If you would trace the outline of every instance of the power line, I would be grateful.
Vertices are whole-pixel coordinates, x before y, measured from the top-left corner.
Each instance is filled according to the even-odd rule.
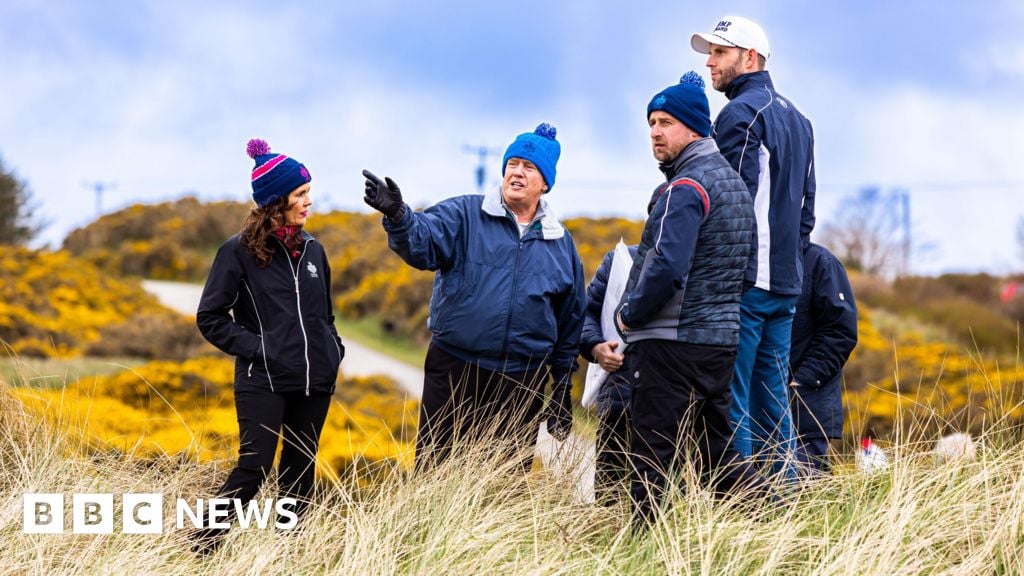
[[[993,180],[989,181],[952,181],[891,182],[886,186],[893,186],[903,189],[913,189],[917,191],[925,191],[930,193],[939,192],[955,192],[989,190],[1009,190],[1024,189],[1024,180]],[[882,182],[861,182],[857,184],[846,182],[837,182],[825,180],[818,178],[818,191],[828,188],[835,189],[858,189],[868,187],[880,187]]]

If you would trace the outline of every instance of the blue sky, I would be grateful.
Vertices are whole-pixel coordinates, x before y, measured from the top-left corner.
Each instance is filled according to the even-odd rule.
[[[207,199],[247,199],[250,161],[243,152],[247,138],[258,136],[305,163],[313,173],[315,208],[363,209],[361,168],[393,176],[413,205],[474,191],[475,156],[462,151],[465,144],[503,148],[518,134],[545,120],[556,125],[564,150],[550,201],[560,214],[642,216],[650,191],[661,178],[650,152],[644,115],[649,98],[692,68],[708,79],[703,57],[688,47],[691,33],[708,30],[725,14],[745,15],[762,23],[774,48],[768,67],[778,88],[812,120],[816,134],[819,229],[837,218],[841,198],[868,184],[910,190],[915,241],[935,246],[911,265],[917,273],[981,269],[1001,274],[1022,267],[1012,232],[1024,209],[1022,89],[1024,85],[1024,2],[996,1],[984,3],[775,1],[734,3],[533,1],[503,4],[465,1],[345,3],[195,2],[39,2],[0,0],[0,64],[5,80],[0,95],[0,156],[31,188],[49,225],[43,239],[57,245],[68,231],[95,218],[94,195],[82,185],[93,180],[117,183],[104,197],[104,209],[174,198],[190,192]],[[725,105],[724,97],[711,91],[712,114]],[[498,157],[488,163],[491,184],[497,185]]]

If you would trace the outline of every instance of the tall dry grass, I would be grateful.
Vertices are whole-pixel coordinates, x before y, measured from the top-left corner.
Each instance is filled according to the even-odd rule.
[[[175,530],[173,512],[165,510],[165,531],[159,535],[121,534],[116,521],[114,535],[27,535],[21,531],[21,502],[25,492],[63,493],[68,504],[74,492],[122,493],[161,492],[166,502],[209,496],[232,465],[229,461],[204,464],[173,459],[134,458],[131,453],[82,456],[84,439],[28,412],[4,384],[0,387],[0,573],[71,574],[668,574],[1024,574],[1024,450],[1018,430],[996,424],[978,438],[978,460],[939,464],[928,452],[934,439],[915,435],[912,422],[901,422],[900,442],[887,445],[892,466],[870,476],[843,465],[834,475],[807,483],[788,494],[787,504],[771,509],[753,507],[739,498],[716,501],[691,477],[682,477],[682,489],[647,533],[636,535],[629,530],[629,508],[580,503],[575,493],[577,479],[537,470],[525,476],[516,472],[517,463],[496,461],[492,451],[463,449],[455,459],[435,471],[414,478],[397,468],[387,481],[366,488],[348,480],[325,481],[301,528],[292,532],[235,528],[218,551],[203,559],[190,552],[187,531]],[[272,482],[261,495],[273,496]]]

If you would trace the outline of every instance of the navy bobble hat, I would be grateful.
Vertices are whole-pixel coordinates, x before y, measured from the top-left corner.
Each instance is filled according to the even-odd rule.
[[[680,83],[664,89],[653,98],[647,108],[647,116],[649,120],[652,111],[659,110],[664,111],[677,119],[695,132],[704,137],[710,136],[711,130],[711,120],[708,100],[705,90],[705,83],[701,76],[692,70],[681,76]]]
[[[560,155],[560,143],[556,140],[557,130],[552,126],[546,123],[539,124],[534,132],[520,134],[508,147],[504,155],[502,163],[502,176],[505,176],[505,168],[510,158],[520,158],[530,161],[538,168],[548,187],[547,193],[553,188],[556,176],[556,165]]]
[[[295,189],[302,185],[311,181],[311,177],[306,167],[294,159],[282,154],[272,154],[267,142],[261,139],[250,139],[247,145],[247,154],[256,161],[252,173],[252,195],[253,199],[259,207],[265,207],[272,203],[279,198],[286,198]]]

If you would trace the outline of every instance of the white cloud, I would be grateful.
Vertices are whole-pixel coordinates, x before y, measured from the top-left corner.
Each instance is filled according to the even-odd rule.
[[[516,90],[548,90],[554,95],[526,113],[486,108],[465,90],[440,80],[424,85],[392,79],[372,54],[328,48],[339,15],[278,6],[271,20],[242,7],[204,6],[199,10],[155,3],[134,32],[144,39],[137,51],[103,46],[75,15],[57,11],[47,17],[45,29],[55,37],[54,50],[21,50],[0,41],[0,60],[8,89],[0,97],[0,154],[32,187],[53,225],[45,237],[56,244],[70,228],[93,219],[93,194],[81,186],[84,180],[114,180],[119,186],[105,199],[108,208],[134,201],[158,201],[195,189],[208,198],[247,198],[249,161],[244,155],[245,140],[257,135],[309,165],[321,205],[362,210],[362,168],[393,176],[413,204],[429,204],[449,196],[474,191],[475,155],[463,153],[462,146],[483,144],[503,150],[513,137],[545,119],[556,123],[563,148],[556,187],[549,199],[560,214],[642,216],[650,192],[661,176],[650,153],[642,112],[652,94],[691,67],[707,77],[702,57],[689,51],[684,34],[661,35],[634,22],[605,40],[634,55],[607,65],[606,76],[588,77],[585,66],[603,44],[585,34],[565,40],[580,45],[563,61],[551,58],[565,86],[531,86],[513,66],[506,87],[512,101]],[[842,67],[816,72],[792,58],[771,65],[779,86],[815,123],[820,220],[829,219],[839,197],[866,183],[909,187],[921,235],[941,242],[941,259],[922,267],[1006,267],[1012,260],[1012,226],[1021,210],[1018,190],[992,187],[992,182],[1022,180],[1017,166],[1024,153],[1017,136],[1024,128],[1014,100],[986,92],[951,94],[910,85],[862,85],[846,81]],[[1004,74],[1024,72],[1024,47],[1006,50]],[[488,167],[492,184],[500,171],[499,159],[491,158]],[[710,91],[713,113],[725,103],[723,96]],[[690,14],[698,24],[714,19]]]

